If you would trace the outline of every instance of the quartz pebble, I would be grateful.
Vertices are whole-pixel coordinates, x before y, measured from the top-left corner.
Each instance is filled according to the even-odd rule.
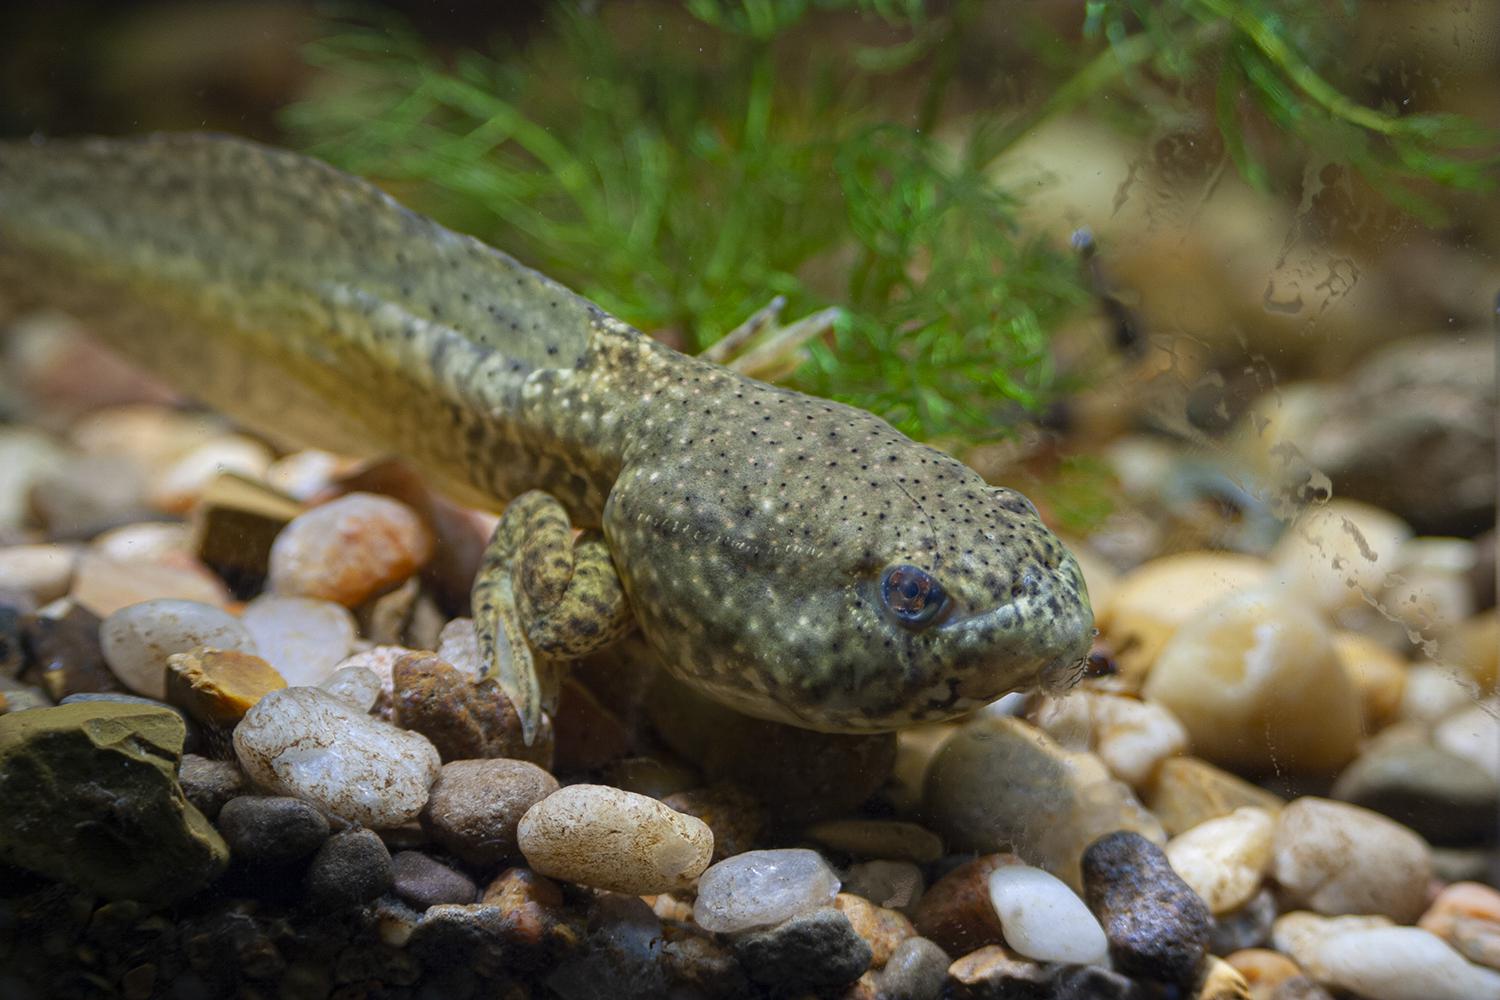
[[[367,713],[374,708],[380,696],[382,685],[380,676],[366,666],[350,665],[338,668],[317,686]]]
[[[1092,964],[1106,961],[1109,947],[1102,928],[1082,900],[1067,886],[1054,876],[1037,868],[1018,865],[997,868],[988,876],[988,888],[991,902],[1000,920],[1006,945],[1023,956],[1037,961],[1076,964]]]
[[[273,542],[269,559],[269,589],[276,594],[324,599],[351,607],[401,583],[427,562],[434,546],[430,532],[412,509],[388,497],[354,492],[309,510],[292,520]]]
[[[1193,983],[1205,953],[1212,919],[1202,899],[1173,871],[1161,849],[1135,832],[1121,831],[1098,838],[1085,852],[1081,862],[1086,900],[1103,927],[1116,968],[1123,973],[1178,984]]]
[[[1035,716],[1036,725],[1070,749],[1093,750],[1114,775],[1134,788],[1144,786],[1162,760],[1185,752],[1190,744],[1187,731],[1168,709],[1157,703],[1097,692],[1079,691],[1062,698],[1051,698]]]
[[[712,833],[704,822],[675,811],[652,798],[601,785],[578,784],[563,788],[530,807],[517,827],[518,847],[533,869],[548,876],[597,888],[636,895],[659,893],[691,885],[709,864],[713,847]]]
[[[1435,934],[1416,927],[1380,927],[1328,933],[1316,946],[1317,961],[1324,982],[1372,1000],[1500,1000],[1500,973],[1471,963]]]
[[[1399,922],[1413,922],[1423,911],[1432,870],[1430,852],[1424,840],[1407,828],[1369,810],[1344,803],[1305,796],[1287,805],[1281,812],[1275,833],[1271,873],[1293,902],[1323,914],[1381,914]]]
[[[353,617],[346,608],[333,602],[306,598],[267,595],[256,598],[246,606],[241,620],[253,638],[260,655],[283,675],[289,684],[295,686],[313,686],[326,679],[349,653],[355,639],[356,629]]]
[[[1407,668],[1398,714],[1401,719],[1413,722],[1432,723],[1473,704],[1479,697],[1481,692],[1476,682],[1464,671],[1452,666],[1418,661]]]
[[[788,849],[749,851],[718,863],[703,872],[698,881],[698,893],[693,912],[695,922],[705,930],[722,933],[736,933],[758,927],[766,927],[831,904],[841,887],[838,878],[819,854],[811,849]]]
[[[558,790],[558,782],[550,774],[529,762],[507,759],[456,760],[445,764],[430,791],[429,800],[421,815],[422,825],[434,842],[464,861],[477,865],[493,865],[518,854],[517,826],[530,808]]]
[[[1229,815],[1209,820],[1173,838],[1163,849],[1173,869],[1204,900],[1214,915],[1226,913],[1246,904],[1257,891],[1270,864],[1276,820],[1268,811],[1252,807],[1242,807]]]
[[[199,647],[257,653],[255,642],[239,620],[218,608],[195,602],[172,599],[158,599],[132,605],[110,614],[101,625],[101,645],[106,662],[118,678],[132,691],[160,700],[165,698],[168,659],[172,654],[189,652]]]
[[[233,745],[241,765],[252,781],[279,793],[305,798],[341,818],[375,828],[392,827],[414,820],[424,805],[441,766],[437,752],[425,738],[372,718],[323,690],[305,687],[290,687],[265,695],[234,730]]]
[[[1145,684],[1144,695],[1167,706],[1187,728],[1195,753],[1223,766],[1252,771],[1324,772],[1341,766],[1354,756],[1362,731],[1363,713],[1359,693],[1340,660],[1328,629],[1304,606],[1254,590],[1232,596],[1185,623],[1162,650]]]

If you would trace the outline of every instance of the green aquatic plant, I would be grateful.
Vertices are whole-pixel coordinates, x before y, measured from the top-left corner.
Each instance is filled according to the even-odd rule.
[[[1191,102],[1215,72],[1209,105],[1227,156],[1253,185],[1275,186],[1246,123],[1269,120],[1285,143],[1340,149],[1352,166],[1395,201],[1417,212],[1436,210],[1417,182],[1477,187],[1486,181],[1485,165],[1458,152],[1481,137],[1457,118],[1394,113],[1361,105],[1324,80],[1315,59],[1332,51],[1327,19],[1299,18],[1297,0],[1090,0],[1079,41],[1024,23],[1034,56],[1027,66],[1001,65],[971,28],[985,10],[980,0],[686,0],[611,8],[561,4],[550,10],[545,35],[517,48],[439,54],[405,28],[387,21],[337,24],[308,54],[324,72],[319,90],[285,115],[291,132],[317,154],[392,185],[445,222],[494,242],[627,319],[692,351],[705,350],[776,296],[790,317],[837,305],[832,322],[763,370],[801,388],[871,409],[917,437],[977,440],[1002,434],[1020,411],[1040,411],[1064,385],[1048,351],[1051,332],[1090,300],[1086,276],[1066,247],[1067,233],[1027,234],[1017,226],[1017,194],[996,183],[990,167],[1040,122],[1062,111],[1105,108],[1126,127],[1148,128],[1161,102]],[[1037,76],[1033,99],[958,113],[956,97],[1019,72]]]

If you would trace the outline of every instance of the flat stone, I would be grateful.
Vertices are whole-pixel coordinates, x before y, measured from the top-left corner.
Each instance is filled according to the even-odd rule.
[[[190,556],[184,554],[170,560],[136,559],[116,559],[97,552],[86,552],[79,559],[69,595],[76,602],[99,616],[106,618],[123,609],[148,601],[174,600],[222,608],[230,601],[229,591],[220,579]]]
[[[816,851],[798,848],[746,852],[716,864],[704,871],[698,880],[697,897],[693,912],[694,921],[706,931],[733,933],[774,925],[798,915],[808,913],[831,904],[839,889],[839,879]]]
[[[789,992],[835,988],[853,982],[871,966],[871,947],[856,933],[845,915],[834,908],[824,908],[795,917],[769,928],[748,932],[732,939],[732,947],[747,975],[755,982]]]
[[[948,994],[960,1000],[1052,1000],[1052,972],[1038,963],[1019,957],[1001,946],[991,944],[967,953],[953,962],[947,971]]]
[[[1137,833],[1123,830],[1100,837],[1084,853],[1082,864],[1085,897],[1104,929],[1116,968],[1125,974],[1188,986],[1196,980],[1210,934],[1211,916],[1205,903],[1172,869],[1161,849]]]
[[[234,726],[266,693],[286,687],[286,682],[278,672],[259,656],[241,651],[199,648],[191,652],[171,654],[167,659],[167,700],[187,712],[199,722],[212,726]]]
[[[230,474],[252,481],[259,480],[266,472],[273,458],[271,451],[260,441],[239,434],[224,434],[206,441],[186,451],[154,476],[148,488],[152,507],[178,515],[186,515],[203,499],[210,486],[217,478]]]
[[[308,897],[314,905],[331,911],[373,900],[391,888],[394,877],[391,855],[376,833],[367,829],[352,829],[329,837],[318,850],[308,868],[306,879]]]
[[[492,865],[520,854],[516,831],[527,810],[560,788],[551,774],[528,762],[508,759],[456,760],[443,766],[421,814],[422,825],[434,842],[461,859],[475,865]]]
[[[394,878],[393,889],[398,896],[419,910],[446,903],[468,904],[474,902],[477,891],[475,884],[465,875],[421,852],[408,850],[399,852],[392,856]]]
[[[191,547],[201,560],[227,579],[248,587],[263,583],[268,573],[270,549],[277,534],[305,509],[302,504],[257,479],[231,473],[224,473],[214,477],[203,490],[193,521]]]
[[[0,814],[8,818],[0,827],[0,858],[111,898],[167,902],[190,896],[214,880],[225,869],[229,849],[207,819],[187,801],[174,775],[186,734],[181,719],[169,709],[97,702],[66,705],[0,716]]]

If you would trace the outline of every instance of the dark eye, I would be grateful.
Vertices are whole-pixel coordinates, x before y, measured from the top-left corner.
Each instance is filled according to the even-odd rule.
[[[881,581],[881,596],[886,606],[902,624],[916,628],[924,627],[935,619],[947,603],[947,596],[936,580],[923,570],[911,565],[898,565],[887,570]]]

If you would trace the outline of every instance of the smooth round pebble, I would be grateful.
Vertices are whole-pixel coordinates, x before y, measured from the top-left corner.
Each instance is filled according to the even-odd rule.
[[[355,828],[332,836],[320,847],[309,865],[306,876],[307,894],[313,904],[328,910],[337,910],[373,900],[392,887],[394,876],[391,854],[373,830]]]
[[[1433,866],[1427,843],[1411,830],[1379,814],[1354,805],[1313,797],[1302,797],[1288,804],[1281,812],[1274,837],[1271,873],[1291,900],[1321,914],[1380,914],[1399,922],[1414,922],[1424,909]]]
[[[236,754],[247,775],[259,785],[278,793],[307,799],[343,819],[377,829],[398,826],[418,817],[441,765],[437,751],[426,738],[372,718],[325,691],[308,687],[290,687],[265,694],[234,730],[233,741]]]
[[[1365,595],[1379,594],[1385,576],[1395,568],[1402,545],[1412,536],[1411,530],[1399,517],[1369,505],[1344,499],[1335,499],[1305,512],[1286,530],[1270,556],[1280,581],[1299,599],[1326,613],[1338,616],[1366,610]]]
[[[227,802],[219,812],[216,824],[235,859],[268,864],[291,862],[311,854],[328,838],[330,830],[328,820],[311,804],[301,799],[282,796],[238,796]]]
[[[313,686],[326,679],[349,653],[356,637],[356,624],[348,609],[330,601],[305,598],[265,595],[255,599],[245,607],[241,620],[254,639],[261,656],[281,673],[290,686]]]
[[[813,850],[795,848],[751,851],[721,861],[704,871],[699,879],[693,914],[695,922],[705,930],[721,933],[735,933],[753,928],[769,926],[832,904],[840,888],[839,879],[821,855]]]
[[[1316,961],[1324,982],[1351,991],[1368,1000],[1500,1000],[1500,972],[1472,964],[1438,936],[1420,928],[1403,926],[1370,928],[1328,933],[1315,946]]]
[[[1163,850],[1173,869],[1204,900],[1215,915],[1226,913],[1244,905],[1256,894],[1270,864],[1276,819],[1269,811],[1253,807],[1241,807],[1229,815],[1205,821],[1169,841]]]
[[[229,434],[207,441],[188,451],[157,475],[150,486],[150,499],[153,506],[175,514],[184,514],[188,512],[215,478],[223,473],[233,473],[252,479],[261,479],[274,459],[269,449],[259,441],[240,435]]]
[[[434,544],[430,532],[411,508],[387,497],[365,493],[351,493],[305,512],[292,520],[277,536],[270,551],[267,588],[276,594],[324,599],[352,607],[400,583],[426,564]]]
[[[935,943],[923,937],[913,937],[901,942],[880,973],[878,981],[879,997],[908,998],[912,1000],[937,1000],[941,996],[950,960],[947,954]]]
[[[199,647],[258,653],[255,641],[240,621],[219,608],[196,602],[166,598],[133,604],[109,615],[100,626],[101,647],[107,664],[123,684],[136,693],[160,700],[166,698],[166,674],[169,656],[189,652]]]
[[[998,868],[987,877],[990,899],[1000,920],[1006,945],[1023,956],[1039,961],[1078,964],[1102,963],[1108,957],[1108,944],[1103,929],[1083,901],[1064,883],[1049,873],[1034,867],[1017,865]]]
[[[518,846],[530,866],[543,875],[597,888],[636,895],[655,894],[688,887],[707,867],[713,850],[713,834],[704,822],[677,812],[649,797],[602,785],[579,784],[565,787],[532,806],[517,825]]]
[[[393,892],[419,911],[433,906],[450,903],[465,904],[474,902],[477,891],[474,882],[465,875],[419,851],[399,851],[392,856]]]
[[[0,581],[4,581],[5,586],[28,594],[36,604],[44,604],[59,598],[68,592],[78,558],[78,550],[69,546],[53,544],[28,544],[0,548]]]
[[[444,765],[430,792],[428,802],[421,815],[422,825],[434,842],[470,864],[493,865],[518,854],[517,829],[527,810],[560,789],[557,780],[544,769],[525,761],[497,758],[452,761]]]
[[[362,710],[368,712],[374,707],[381,693],[382,685],[381,677],[372,670],[363,666],[353,665],[340,667],[318,684],[320,688]]]

